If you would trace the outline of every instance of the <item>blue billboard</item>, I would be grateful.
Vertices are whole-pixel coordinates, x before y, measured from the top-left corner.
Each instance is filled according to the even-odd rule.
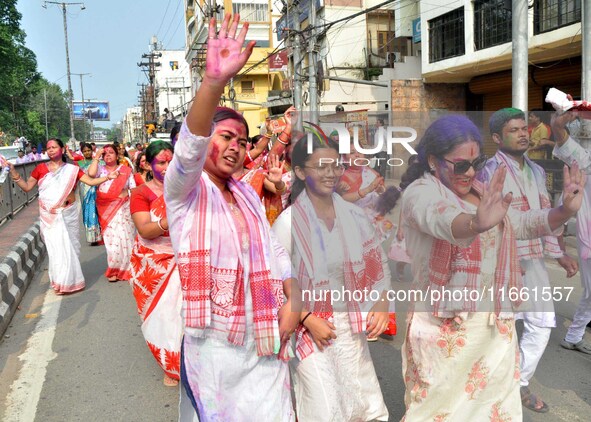
[[[79,120],[87,119],[90,120],[99,120],[106,121],[110,120],[109,105],[109,101],[85,101],[84,103],[80,101],[73,101],[73,109],[74,119]]]

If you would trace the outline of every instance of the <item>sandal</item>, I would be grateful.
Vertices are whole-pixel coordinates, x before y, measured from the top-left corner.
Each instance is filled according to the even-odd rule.
[[[178,386],[179,381],[170,377],[169,376],[165,374],[163,380],[163,384],[168,387],[174,387]]]
[[[560,344],[562,347],[568,350],[574,350],[579,351],[586,354],[591,354],[591,345],[583,340],[582,340],[577,343],[571,343],[566,341],[566,339],[563,339]]]
[[[522,405],[527,408],[533,411],[540,413],[546,413],[549,409],[548,405],[530,391],[528,387],[521,387],[520,390]]]

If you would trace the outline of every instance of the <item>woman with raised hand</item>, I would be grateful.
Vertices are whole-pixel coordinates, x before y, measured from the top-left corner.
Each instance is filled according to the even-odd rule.
[[[78,180],[90,186],[96,186],[118,177],[118,172],[114,170],[98,178],[91,177],[84,173],[80,167],[65,162],[65,150],[64,145],[60,139],[50,139],[47,143],[47,153],[50,160],[36,166],[26,182],[11,163],[6,163],[10,168],[10,172],[13,182],[23,191],[28,192],[38,185],[39,191],[39,204],[41,231],[48,254],[48,274],[51,285],[57,294],[71,293],[84,289],[85,282],[79,259],[80,250],[79,231],[80,223],[75,191]]]
[[[246,151],[249,127],[243,117],[232,109],[216,107],[227,83],[242,69],[252,52],[255,42],[251,41],[242,49],[249,25],[245,22],[238,35],[239,15],[226,14],[218,36],[214,17],[210,21],[205,74],[179,135],[173,159],[166,173],[164,187],[169,229],[182,283],[184,335],[182,344],[180,420],[221,421],[257,420],[292,421],[294,417],[291,402],[287,343],[297,324],[299,312],[291,312],[291,269],[288,256],[271,234],[259,197],[249,185],[235,180],[232,176],[242,165]]]
[[[155,141],[150,144],[145,153],[146,159],[155,178],[133,190],[130,202],[131,215],[138,232],[131,259],[131,282],[139,313],[143,321],[141,329],[148,346],[164,372],[164,384],[169,387],[178,385],[180,366],[180,344],[182,336],[181,303],[181,291],[179,275],[172,248],[166,215],[163,183],[167,168],[173,156],[173,147],[169,142]]]
[[[312,154],[308,153],[308,142],[306,136],[294,145],[291,158],[295,176],[291,198],[292,206],[279,216],[272,229],[290,253],[302,296],[303,306],[296,335],[296,355],[298,360],[293,367],[296,413],[299,421],[387,421],[389,413],[385,405],[370,353],[367,341],[378,337],[388,326],[389,303],[386,296],[390,281],[387,259],[372,224],[362,209],[348,202],[335,192],[345,168],[339,163],[339,155],[323,134],[315,134],[312,141]]]
[[[524,292],[518,258],[516,239],[536,238],[560,231],[563,224],[580,209],[585,178],[576,164],[564,170],[564,201],[561,207],[521,213],[510,208],[512,194],[502,195],[506,167],[500,166],[486,187],[475,179],[476,173],[486,165],[486,158],[482,153],[483,143],[477,127],[466,116],[450,115],[436,120],[426,131],[417,148],[418,161],[409,167],[404,177],[401,213],[407,249],[412,258],[413,288],[424,293],[415,295],[407,317],[406,337],[402,351],[405,388],[406,421],[427,420],[477,421],[486,420],[522,420],[522,407],[520,395],[519,356],[513,313],[518,311]]]
[[[98,189],[96,202],[103,239],[107,254],[107,268],[105,275],[109,282],[113,282],[130,279],[130,261],[135,235],[135,229],[131,217],[129,205],[129,194],[136,186],[131,167],[119,164],[117,156],[117,148],[113,145],[108,145],[98,150],[88,170],[88,174],[93,178],[96,174],[100,177],[111,172],[117,171],[118,177],[114,180],[104,184]],[[104,159],[104,166],[98,164],[100,158]]]

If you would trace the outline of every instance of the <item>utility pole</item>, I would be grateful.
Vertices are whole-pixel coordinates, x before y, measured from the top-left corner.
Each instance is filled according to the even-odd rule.
[[[68,41],[67,20],[67,6],[80,6],[81,11],[86,9],[84,3],[61,2],[49,1],[44,1],[43,7],[47,9],[47,4],[53,4],[61,6],[62,10],[65,42],[67,73],[68,89],[69,102],[70,120],[70,127],[71,135],[70,142],[73,149],[76,147],[75,142],[76,142],[74,130],[73,100],[73,94],[71,82],[70,66]]]
[[[581,100],[591,101],[591,77],[589,73],[591,70],[591,34],[588,33],[591,31],[591,0],[583,0],[582,5],[581,27],[582,39],[582,72],[581,95]],[[579,138],[581,145],[587,149],[591,149],[591,121],[582,118],[581,123],[581,132]]]
[[[45,117],[45,126],[46,138],[46,142],[49,138],[48,129],[48,122],[47,103],[47,93],[45,88],[43,89],[44,93]]]
[[[318,124],[319,113],[318,112],[318,92],[317,69],[316,34],[316,0],[310,0],[310,5],[308,21],[311,29],[310,35],[310,39],[308,43],[308,54],[309,64],[308,68],[309,82],[309,95],[310,121],[315,124]]]
[[[83,129],[82,140],[86,141],[85,136],[86,138],[86,114],[84,94],[83,87],[83,76],[88,76],[92,74],[90,73],[72,73],[72,75],[77,75],[80,77],[81,93],[82,106],[83,122]],[[93,116],[88,116],[91,117]]]
[[[527,113],[528,109],[528,7],[528,2],[525,0],[516,0],[512,2],[512,99],[512,106],[519,109]]]
[[[300,113],[303,111],[302,102],[302,95],[301,64],[302,60],[301,47],[301,40],[300,29],[298,0],[291,0],[291,1],[288,7],[288,17],[290,15],[294,16],[293,24],[293,28],[288,28],[288,38],[292,47],[293,55],[292,54],[293,68],[292,74],[293,80],[293,102],[294,106]],[[303,131],[303,115],[301,115],[297,123],[296,129],[301,132]],[[289,26],[289,19],[287,19],[287,23]]]
[[[151,97],[151,101],[153,108],[151,114],[152,120],[157,120],[157,105],[155,87],[155,72],[156,68],[161,66],[161,63],[154,62],[156,58],[160,58],[163,54],[161,53],[150,52],[152,53],[142,55],[143,60],[144,59],[148,58],[148,62],[141,62],[136,65],[142,68],[148,68],[141,70],[147,71],[150,84],[147,91],[149,92]]]

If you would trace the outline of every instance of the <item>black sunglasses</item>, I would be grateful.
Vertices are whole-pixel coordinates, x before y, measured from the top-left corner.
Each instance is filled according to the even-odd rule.
[[[485,155],[481,155],[471,162],[467,160],[463,160],[455,162],[446,159],[442,157],[441,159],[449,163],[453,164],[453,170],[454,174],[458,175],[465,174],[472,166],[476,172],[482,170],[485,166],[488,159]]]

